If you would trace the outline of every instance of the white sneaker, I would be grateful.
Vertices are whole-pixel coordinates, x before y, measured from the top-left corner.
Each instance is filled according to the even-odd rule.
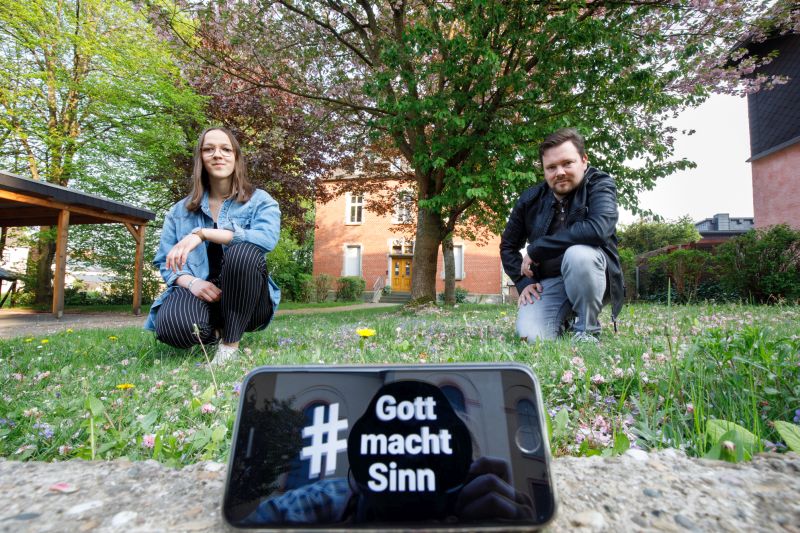
[[[595,336],[584,331],[576,331],[573,335],[571,341],[574,343],[600,343],[599,339]]]
[[[217,367],[225,364],[232,360],[236,359],[239,355],[239,351],[238,347],[229,346],[221,343],[217,347],[215,358],[211,361],[211,365]]]

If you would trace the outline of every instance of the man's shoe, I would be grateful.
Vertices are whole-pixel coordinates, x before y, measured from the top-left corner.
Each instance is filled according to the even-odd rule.
[[[591,334],[584,331],[576,331],[573,335],[571,341],[574,343],[595,343],[593,344],[599,343],[599,339],[595,336]]]
[[[211,362],[211,366],[217,367],[223,365],[232,360],[238,358],[239,354],[239,350],[238,347],[233,347],[220,343],[217,347],[215,358]]]

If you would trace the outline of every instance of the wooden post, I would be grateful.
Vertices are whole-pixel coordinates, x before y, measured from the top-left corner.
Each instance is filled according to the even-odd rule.
[[[58,221],[56,247],[56,266],[54,276],[53,298],[52,311],[56,318],[61,318],[63,314],[64,302],[64,292],[66,265],[67,249],[67,241],[69,225],[70,212],[65,209],[59,212]]]
[[[136,229],[136,233],[135,237],[136,241],[135,266],[134,279],[133,310],[134,315],[138,316],[141,315],[142,286],[143,264],[143,256],[145,240],[145,234],[146,224],[140,224]]]

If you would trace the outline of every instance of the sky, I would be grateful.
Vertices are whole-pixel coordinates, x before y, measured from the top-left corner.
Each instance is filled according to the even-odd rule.
[[[750,157],[748,120],[746,98],[724,95],[713,95],[701,106],[685,111],[672,124],[680,130],[695,129],[695,134],[688,136],[681,135],[677,138],[675,154],[677,158],[685,157],[697,164],[696,168],[678,172],[668,177],[660,179],[653,190],[642,193],[639,198],[641,207],[652,211],[668,220],[673,220],[688,214],[696,223],[717,213],[728,213],[732,217],[753,217],[751,172],[750,164],[745,161]],[[620,223],[627,224],[637,219],[630,212],[620,209]]]

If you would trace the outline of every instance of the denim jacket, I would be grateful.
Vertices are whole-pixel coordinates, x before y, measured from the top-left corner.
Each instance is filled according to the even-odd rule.
[[[166,290],[154,300],[144,328],[155,331],[155,318],[159,308],[174,288],[177,279],[182,275],[189,275],[206,280],[210,271],[207,251],[208,241],[202,243],[191,251],[183,268],[177,272],[166,269],[166,257],[171,248],[187,235],[200,228],[213,228],[213,221],[208,202],[208,193],[204,192],[201,204],[201,209],[195,212],[188,211],[185,206],[187,199],[181,200],[172,206],[165,217],[161,235],[159,248],[153,263],[158,268],[167,286]],[[280,233],[280,211],[277,203],[267,192],[257,188],[248,202],[240,203],[233,199],[226,199],[221,206],[217,222],[217,228],[231,230],[234,234],[232,241],[222,248],[242,242],[249,242],[261,248],[265,253],[271,251],[277,244]],[[277,311],[280,300],[280,288],[269,278],[269,294],[272,301],[273,311]]]

